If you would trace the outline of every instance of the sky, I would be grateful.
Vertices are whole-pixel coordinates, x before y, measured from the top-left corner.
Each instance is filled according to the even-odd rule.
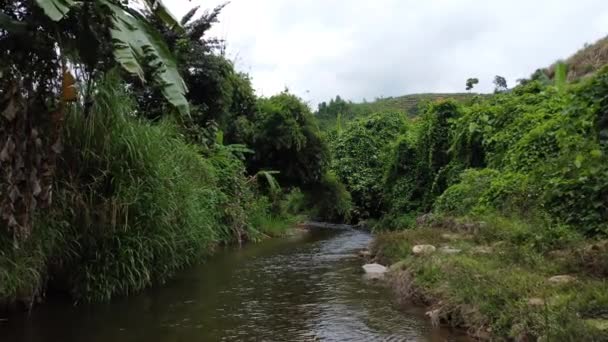
[[[251,75],[258,96],[271,96],[287,88],[314,107],[320,102],[338,96],[357,102],[382,97],[431,92],[463,92],[468,77],[479,77],[480,83],[474,90],[481,92],[492,92],[494,75],[503,75],[512,86],[516,79],[527,77],[538,68],[547,66],[574,53],[586,43],[592,43],[608,34],[608,0],[296,0],[232,0],[220,15],[220,21],[208,35],[226,39],[228,57],[235,62],[236,68]],[[166,4],[178,18],[199,4],[202,9],[211,9],[225,0],[164,0]]]

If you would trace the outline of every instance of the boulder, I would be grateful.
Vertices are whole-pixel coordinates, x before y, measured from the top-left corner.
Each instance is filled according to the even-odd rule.
[[[574,276],[566,275],[556,275],[558,276],[554,276],[548,279],[549,282],[553,284],[566,284],[571,283],[576,281],[576,279]]]
[[[432,245],[417,245],[412,248],[412,253],[415,255],[428,255],[433,253],[436,251],[436,247]]]
[[[376,263],[372,264],[367,264],[362,266],[363,269],[365,273],[365,278],[375,280],[384,278],[385,273],[389,270],[384,266]]]

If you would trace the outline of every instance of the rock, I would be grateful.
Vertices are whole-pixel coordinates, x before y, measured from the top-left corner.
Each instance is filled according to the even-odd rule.
[[[366,259],[371,257],[372,255],[372,253],[368,250],[361,250],[360,252],[359,250],[358,256],[362,258],[366,258]]]
[[[425,313],[426,316],[430,318],[432,326],[435,327],[439,326],[440,320],[440,316],[441,312],[440,309],[434,309],[436,310],[432,310]]]
[[[475,246],[471,251],[475,254],[491,254],[493,251],[491,247],[487,246]]]
[[[417,245],[412,248],[412,253],[415,255],[426,255],[431,254],[436,251],[436,247],[432,245]]]
[[[367,221],[363,220],[360,220],[354,227],[357,229],[362,229],[364,230],[369,228]]]
[[[564,284],[571,283],[576,281],[576,278],[572,276],[568,275],[557,275],[559,276],[554,276],[548,279],[549,282],[553,284]]]
[[[528,305],[533,306],[544,306],[545,304],[544,300],[540,298],[532,298],[528,299]]]
[[[362,266],[362,267],[365,272],[365,278],[373,280],[381,279],[385,277],[384,276],[388,269],[384,266],[376,263],[372,264],[367,264]]]
[[[444,254],[457,254],[462,252],[462,250],[454,248],[448,246],[444,246],[439,249],[440,252]]]

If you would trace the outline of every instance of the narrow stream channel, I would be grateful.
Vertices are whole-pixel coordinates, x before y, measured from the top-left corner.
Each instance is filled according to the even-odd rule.
[[[7,342],[21,341],[30,342],[111,341],[300,341],[460,341],[446,330],[432,328],[418,309],[405,310],[398,308],[392,301],[390,291],[380,284],[362,280],[361,261],[355,255],[356,251],[368,245],[372,238],[369,234],[355,230],[328,230],[316,229],[298,236],[249,245],[241,249],[226,249],[203,264],[186,270],[164,286],[151,289],[140,295],[117,300],[107,304],[74,307],[64,301],[56,300],[36,308],[29,317],[21,315],[0,323],[0,341]]]

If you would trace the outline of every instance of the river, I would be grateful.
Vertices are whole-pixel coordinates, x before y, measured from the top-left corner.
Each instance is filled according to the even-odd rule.
[[[73,306],[64,300],[56,298],[34,309],[30,315],[23,314],[14,316],[0,323],[0,342],[139,341],[177,342],[184,341],[460,341],[458,337],[446,330],[431,327],[419,308],[399,308],[393,301],[390,291],[380,283],[363,280],[361,272],[361,261],[354,253],[370,243],[371,235],[357,230],[314,229],[288,238],[269,240],[261,243],[222,250],[203,264],[184,270],[168,283],[148,290],[141,294],[103,304]]]

